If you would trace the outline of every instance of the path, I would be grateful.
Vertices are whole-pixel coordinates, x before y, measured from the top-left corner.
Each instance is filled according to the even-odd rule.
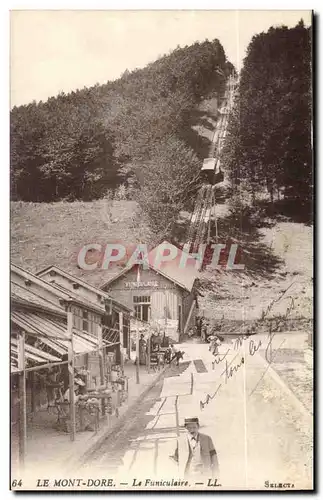
[[[192,343],[181,344],[185,354],[178,377],[173,371],[155,386],[143,403],[131,415],[125,429],[102,447],[81,474],[94,470],[100,475],[110,473],[121,482],[131,485],[134,478],[178,478],[177,468],[169,458],[176,444],[176,424],[175,401],[178,394],[179,423],[182,427],[184,416],[199,416],[201,424],[201,431],[211,436],[216,446],[221,470],[220,481],[224,489],[265,489],[265,482],[294,484],[294,488],[305,489],[311,488],[312,436],[312,419],[310,414],[303,413],[280,384],[266,370],[266,363],[259,353],[249,354],[250,340],[246,340],[241,347],[235,350],[233,341],[229,339],[221,345],[221,360],[217,365],[206,344]],[[263,340],[259,351],[265,349],[268,338],[257,336],[252,339]],[[208,393],[212,398],[206,405]],[[205,403],[203,410],[199,402]],[[192,377],[194,382],[192,395]],[[245,362],[241,363],[242,356]]]

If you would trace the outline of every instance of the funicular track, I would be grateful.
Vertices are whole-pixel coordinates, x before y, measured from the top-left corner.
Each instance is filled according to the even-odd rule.
[[[193,212],[191,218],[186,241],[192,251],[197,250],[199,244],[204,243],[208,243],[209,237],[211,220],[214,215],[215,200],[214,199],[214,185],[210,183],[202,185],[198,193]],[[232,108],[235,89],[235,78],[231,75],[227,82],[225,92],[219,112],[219,117],[217,122],[209,152],[209,158],[215,158],[214,171],[220,171],[220,153],[226,136],[229,114]]]

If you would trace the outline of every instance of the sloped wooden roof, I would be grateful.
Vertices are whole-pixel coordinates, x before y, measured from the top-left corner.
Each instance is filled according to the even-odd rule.
[[[195,260],[187,258],[188,254],[174,245],[166,241],[164,241],[148,253],[148,263],[150,269],[160,274],[182,288],[190,292],[191,292],[195,281],[198,276],[198,271],[195,267]],[[102,287],[104,289],[131,270],[136,264],[127,266],[120,272],[116,275],[110,278]],[[158,265],[158,255],[165,255],[165,249],[170,249],[170,253],[176,253],[176,257],[173,259],[168,261],[162,262]],[[186,265],[182,267],[181,263],[186,261]]]

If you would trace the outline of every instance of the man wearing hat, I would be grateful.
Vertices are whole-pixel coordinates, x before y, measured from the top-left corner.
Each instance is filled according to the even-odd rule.
[[[188,477],[196,479],[207,478],[217,478],[218,474],[218,461],[217,456],[213,442],[210,436],[199,432],[199,419],[195,417],[193,418],[186,418],[184,424],[187,432],[179,437],[176,449],[173,458],[178,464],[180,477]]]

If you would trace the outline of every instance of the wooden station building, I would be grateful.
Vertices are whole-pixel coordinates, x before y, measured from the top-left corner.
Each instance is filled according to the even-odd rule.
[[[181,336],[187,332],[189,328],[195,325],[195,318],[197,306],[196,281],[198,272],[192,259],[187,259],[187,265],[181,267],[180,263],[184,252],[173,245],[165,241],[148,253],[148,265],[145,270],[143,263],[127,266],[120,272],[103,285],[103,290],[116,299],[134,310],[135,317],[156,327],[170,337],[173,341],[178,342]],[[170,249],[176,253],[176,258],[156,265],[156,257],[158,253],[163,255],[164,248]]]

